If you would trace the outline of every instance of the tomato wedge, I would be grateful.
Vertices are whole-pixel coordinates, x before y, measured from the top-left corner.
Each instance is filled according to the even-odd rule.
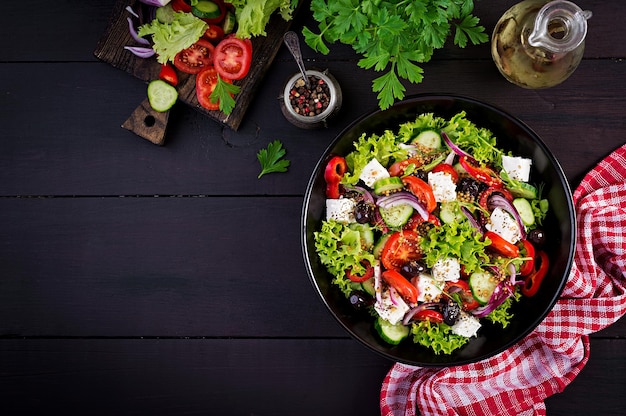
[[[382,273],[382,278],[391,286],[406,300],[411,303],[417,303],[418,296],[419,294],[418,289],[396,270],[387,270]]]
[[[224,79],[238,80],[244,78],[247,74],[250,68],[252,57],[251,46],[243,40],[233,36],[234,37],[228,37],[219,42],[215,49],[213,63],[221,77]]]
[[[409,159],[402,160],[394,163],[389,167],[388,171],[391,176],[402,176],[409,165],[413,165],[417,168],[424,164],[419,160],[415,158],[407,158]]]
[[[488,231],[484,233],[484,237],[490,239],[492,244],[488,246],[491,250],[506,257],[512,258],[519,257],[519,248],[515,245],[506,240],[498,234],[492,231]]]
[[[381,262],[386,269],[396,270],[399,271],[403,265],[412,260],[417,260],[423,257],[419,246],[420,238],[419,234],[417,232],[410,230],[401,230],[391,235],[385,244],[381,253]]]
[[[214,24],[208,24],[208,27],[203,35],[203,38],[207,39],[214,45],[219,43],[223,39],[224,35],[224,31],[222,27],[218,25]]]
[[[434,173],[441,172],[448,174],[452,177],[452,181],[456,184],[458,182],[459,176],[458,172],[455,170],[453,166],[447,163],[441,163],[437,165],[432,169],[433,174]]]
[[[163,64],[160,71],[159,75],[159,79],[160,79],[164,81],[173,86],[176,86],[178,83],[178,77],[173,67],[168,64]]]
[[[482,167],[476,166],[465,156],[461,156],[459,159],[459,163],[467,173],[475,179],[484,183],[490,186],[498,187],[503,188],[504,184],[502,180],[493,170],[488,167],[484,166]]]
[[[471,289],[469,285],[466,281],[460,279],[454,282],[450,281],[445,283],[444,291],[452,296],[457,294],[462,303],[462,309],[466,311],[470,311],[480,306],[479,302],[475,299],[472,293]]]
[[[201,38],[188,48],[184,49],[176,54],[173,62],[175,67],[181,71],[190,74],[197,74],[205,68],[212,66],[215,47],[207,40]]]
[[[218,80],[218,73],[214,67],[211,66],[206,68],[196,75],[196,94],[199,104],[208,110],[219,110],[219,100],[215,103],[211,102],[210,96],[217,84]],[[232,83],[230,80],[224,80],[225,82]]]
[[[416,196],[418,200],[424,204],[428,212],[433,212],[437,207],[437,203],[433,192],[430,186],[426,182],[419,178],[415,176],[406,176],[402,178],[402,182],[409,191]]]
[[[425,309],[418,312],[413,316],[412,320],[423,321],[429,321],[433,323],[443,323],[443,317],[442,313],[432,309]]]

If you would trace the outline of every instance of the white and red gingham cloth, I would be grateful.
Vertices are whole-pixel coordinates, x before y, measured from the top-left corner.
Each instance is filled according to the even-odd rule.
[[[616,150],[587,174],[573,195],[576,210],[578,232],[574,264],[566,286],[554,308],[540,325],[528,336],[516,345],[489,359],[468,365],[446,368],[424,368],[395,363],[383,381],[380,399],[381,414],[385,416],[434,415],[514,415],[535,416],[546,415],[544,399],[563,390],[578,374],[587,362],[589,355],[589,334],[600,330],[617,321],[626,311],[626,144]]]

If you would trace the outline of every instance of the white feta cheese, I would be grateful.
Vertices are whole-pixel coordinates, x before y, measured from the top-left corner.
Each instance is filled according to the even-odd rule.
[[[407,304],[397,292],[396,290],[391,287],[386,287],[381,293],[380,300],[377,300],[374,307],[378,314],[384,319],[388,321],[392,324],[396,324],[401,321],[410,308]]]
[[[485,225],[486,229],[494,232],[498,234],[507,241],[513,244],[515,244],[521,240],[521,232],[515,219],[507,212],[501,208],[497,207],[492,211],[489,222]]]
[[[447,173],[443,172],[428,172],[428,183],[432,189],[434,194],[436,202],[447,202],[451,201],[456,200],[456,186],[452,179],[451,175]]]
[[[442,292],[442,284],[433,279],[431,275],[425,273],[421,273],[418,278],[417,286],[418,290],[418,302],[432,302],[438,300]]]
[[[435,280],[439,282],[450,281],[454,282],[459,280],[460,276],[460,264],[457,258],[450,257],[446,257],[448,258],[438,259],[432,268],[432,276]]]
[[[530,171],[532,163],[532,160],[527,158],[509,156],[503,155],[502,158],[502,164],[503,168],[511,178],[524,182],[528,182],[530,178]]]
[[[390,177],[390,175],[386,168],[375,158],[374,158],[365,165],[359,177],[368,187],[372,188],[373,185],[377,180]]]
[[[338,199],[326,199],[326,220],[332,219],[338,222],[343,223],[351,223],[356,222],[354,215],[354,210],[356,203],[353,199],[347,198],[340,198]]]
[[[472,337],[477,335],[477,332],[481,326],[481,324],[477,318],[463,311],[462,310],[459,318],[455,324],[451,328],[453,333],[467,338]]]

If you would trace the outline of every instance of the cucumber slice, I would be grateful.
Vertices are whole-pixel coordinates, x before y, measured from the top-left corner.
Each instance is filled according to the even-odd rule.
[[[361,241],[361,245],[368,251],[374,246],[375,239],[373,229],[367,224],[353,223],[349,225],[350,230],[351,229],[359,232]]]
[[[408,222],[411,217],[413,213],[413,209],[410,205],[406,204],[401,204],[388,208],[378,207],[382,218],[387,225],[393,228],[401,227]]]
[[[225,34],[229,34],[233,32],[235,28],[236,24],[236,18],[235,14],[231,11],[227,11],[222,26],[223,29]]]
[[[387,233],[380,237],[376,243],[373,249],[373,254],[376,259],[380,259],[382,251],[386,243],[393,233]]]
[[[375,295],[375,287],[374,278],[371,278],[361,283],[361,287],[365,292],[374,297]]]
[[[527,199],[523,198],[515,198],[512,203],[517,210],[521,218],[523,223],[527,226],[531,226],[535,224],[535,216],[533,212],[532,207],[530,203]]]
[[[393,176],[379,179],[374,182],[373,187],[374,192],[378,195],[381,195],[396,191],[402,190],[404,186],[400,177]]]
[[[413,141],[413,142],[432,149],[437,149],[441,147],[441,137],[439,133],[435,131],[431,130],[427,130],[418,134],[418,135]]]
[[[176,102],[178,98],[178,92],[173,86],[161,80],[152,80],[148,86],[147,93],[150,104],[153,109],[158,112],[164,112],[169,110]]]
[[[538,195],[538,191],[536,187],[530,184],[524,182],[520,182],[514,187],[509,187],[510,192],[516,197],[519,197],[529,199],[535,199]]]
[[[442,202],[440,206],[440,211],[439,215],[441,219],[444,223],[450,224],[458,221],[462,219],[462,214],[459,209],[457,203],[453,202]]]
[[[200,18],[210,19],[214,19],[220,17],[222,13],[220,7],[215,2],[208,0],[198,0],[197,4],[192,7],[192,13],[196,16]]]
[[[394,325],[380,317],[378,317],[374,324],[375,329],[383,340],[388,343],[394,345],[396,345],[409,336],[410,330],[408,326],[403,325],[400,323]]]
[[[482,305],[487,304],[490,298],[498,283],[495,280],[491,274],[485,271],[478,271],[480,272],[475,272],[470,275],[469,282],[473,297]]]

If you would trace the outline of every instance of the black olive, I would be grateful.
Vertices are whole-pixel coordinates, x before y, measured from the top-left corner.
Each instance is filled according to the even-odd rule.
[[[415,176],[424,181],[427,182],[428,180],[427,172],[423,170],[416,170],[411,174],[414,176]]]
[[[474,198],[478,198],[481,192],[483,192],[486,188],[484,184],[470,177],[462,177],[459,181],[456,188],[458,192],[466,193],[470,195]]]
[[[370,223],[372,216],[372,206],[368,203],[361,199],[356,205],[354,209],[354,216],[357,222],[361,224]]]
[[[541,247],[545,244],[546,240],[546,237],[544,231],[538,228],[532,230],[527,234],[527,238],[533,245],[537,247]]]
[[[443,320],[444,318],[444,323],[450,326],[454,325],[457,321],[459,319],[461,310],[459,304],[451,299],[449,299],[443,302],[442,310]]]
[[[414,277],[426,271],[426,266],[423,262],[416,260],[412,260],[402,266],[400,271],[402,275],[409,279]]]
[[[353,307],[357,310],[365,310],[375,302],[372,296],[365,292],[360,290],[356,290],[351,293],[349,297],[349,301]]]

